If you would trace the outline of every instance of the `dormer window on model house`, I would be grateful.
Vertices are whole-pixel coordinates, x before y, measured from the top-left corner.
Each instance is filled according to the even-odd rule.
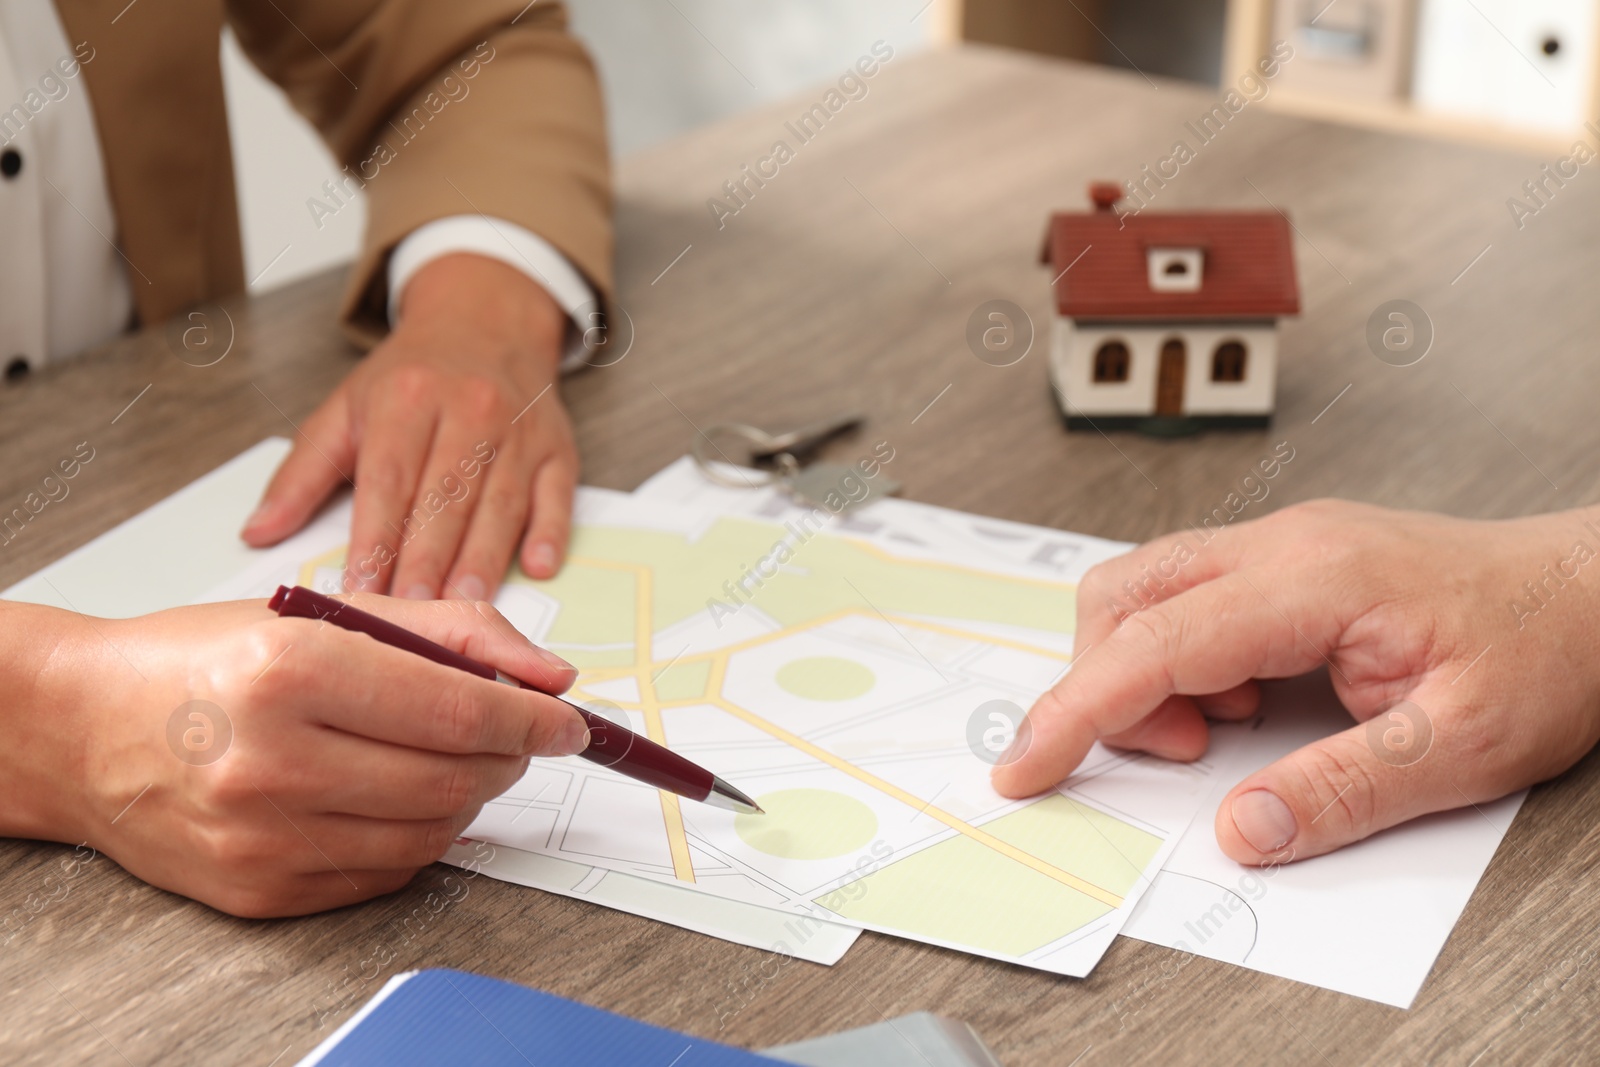
[[[1121,188],[1110,182],[1090,186],[1093,213],[1056,213],[1050,221],[1043,258],[1053,272],[1056,310],[1051,353],[1051,377],[1068,429],[1138,429],[1157,434],[1184,433],[1207,427],[1259,427],[1269,425],[1275,401],[1279,318],[1299,312],[1290,223],[1278,212],[1118,213]]]

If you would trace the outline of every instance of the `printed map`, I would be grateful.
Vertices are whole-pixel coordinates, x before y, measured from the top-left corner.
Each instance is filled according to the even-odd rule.
[[[1005,800],[987,784],[992,762],[1011,739],[1009,724],[989,708],[1024,709],[1066,669],[1071,656],[1074,584],[1027,569],[963,563],[951,549],[829,527],[775,523],[584,489],[569,561],[556,579],[539,583],[514,572],[495,603],[517,629],[581,668],[571,698],[673,748],[754,796],[768,814],[737,815],[658,791],[581,759],[537,760],[517,786],[485,808],[466,836],[558,859],[674,884],[713,896],[885,932],[1068,974],[1088,973],[1192,817],[1206,771],[1098,749],[1061,790],[1023,802]],[[302,540],[299,557],[257,567],[230,595],[257,595],[286,580],[335,591],[345,566],[344,546],[332,542],[309,556]]]

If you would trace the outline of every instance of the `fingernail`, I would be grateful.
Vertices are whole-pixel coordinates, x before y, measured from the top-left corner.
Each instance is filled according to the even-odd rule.
[[[559,755],[577,755],[589,746],[589,730],[583,719],[574,713],[563,726],[556,748]]]
[[[486,599],[487,591],[484,581],[475,575],[468,575],[454,583],[455,591],[464,599],[477,601]]]
[[[538,646],[534,646],[535,651],[545,662],[558,671],[576,673],[576,669],[572,664],[546,649]]]
[[[242,528],[242,532],[247,532],[264,523],[274,510],[274,506],[268,502],[261,502],[247,518]]]
[[[402,595],[404,599],[421,600],[429,600],[434,599],[436,594],[431,587],[423,583],[415,583],[406,589]]]
[[[530,574],[536,577],[547,577],[553,575],[556,569],[556,553],[553,546],[546,543],[540,543],[535,546],[530,554],[531,569]]]
[[[1264,853],[1271,853],[1283,848],[1294,838],[1297,832],[1296,820],[1288,805],[1273,792],[1258,789],[1247,792],[1236,798],[1231,805],[1231,814],[1239,832],[1251,846]]]
[[[995,760],[995,767],[1005,766],[1015,763],[1021,759],[1027,752],[1031,742],[1031,731],[1027,729],[1027,724],[1025,720],[1023,728],[1018,730],[1013,738],[1006,748]]]

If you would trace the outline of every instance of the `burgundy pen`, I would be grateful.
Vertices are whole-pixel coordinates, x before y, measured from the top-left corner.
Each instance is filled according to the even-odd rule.
[[[763,810],[747,795],[714,774],[653,741],[566,700],[583,717],[590,731],[590,743],[579,756],[659,789],[741,814],[764,814]],[[281,616],[319,619],[347,630],[365,634],[382,643],[419,655],[436,663],[519,688],[536,688],[381,618],[326,595],[301,586],[280,586],[267,604]]]

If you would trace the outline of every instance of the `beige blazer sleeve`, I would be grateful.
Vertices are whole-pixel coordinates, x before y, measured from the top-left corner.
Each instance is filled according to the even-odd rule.
[[[612,245],[610,179],[603,110],[596,74],[584,49],[566,30],[566,11],[560,3],[494,0],[226,0],[227,17],[247,54],[318,129],[345,170],[334,183],[364,187],[371,206],[366,236],[340,314],[356,338],[369,343],[386,331],[386,261],[397,243],[420,225],[443,216],[478,213],[506,219],[542,236],[563,253],[603,295],[610,292]]]

